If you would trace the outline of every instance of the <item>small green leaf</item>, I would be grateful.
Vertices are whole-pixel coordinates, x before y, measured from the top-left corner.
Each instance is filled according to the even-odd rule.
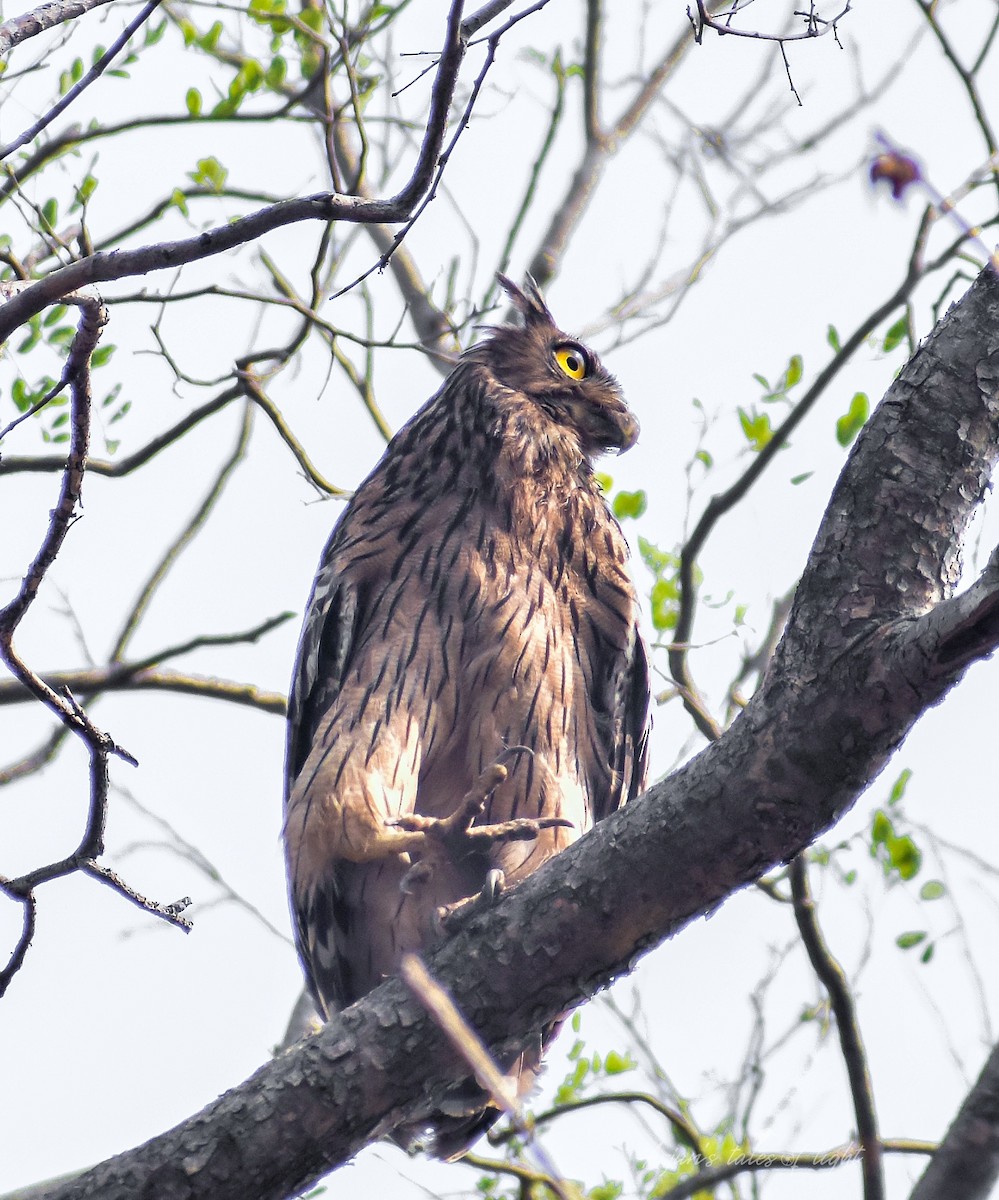
[[[801,380],[803,373],[803,358],[799,355],[793,355],[789,361],[784,381],[784,388],[789,389],[795,385]]]
[[[200,47],[208,51],[214,51],[218,44],[223,28],[221,22],[216,21],[208,31],[197,40]]]
[[[167,27],[167,20],[165,19],[157,25],[153,25],[147,26],[144,37],[144,46],[150,46],[155,45],[162,39]]]
[[[908,316],[904,312],[901,317],[890,327],[885,336],[883,344],[883,351],[888,354],[907,338],[908,334]]]
[[[631,518],[639,518],[644,514],[647,508],[647,494],[643,489],[632,492],[621,491],[613,498],[612,509],[614,514],[618,519]]]
[[[946,893],[945,885],[941,881],[935,880],[931,880],[924,883],[920,890],[920,896],[922,900],[931,901],[943,897]]]
[[[754,450],[760,451],[772,440],[772,429],[769,417],[766,413],[752,414],[740,407],[738,411],[739,420],[746,439]]]
[[[933,956],[935,949],[935,942],[929,942],[919,957],[922,964],[926,964],[930,962]]]
[[[194,183],[203,188],[219,193],[223,190],[228,176],[228,170],[213,156],[197,160],[197,170],[188,174]]]
[[[274,90],[279,90],[286,78],[287,74],[287,62],[282,56],[278,55],[272,59],[271,63],[266,72],[265,79],[267,86]]]
[[[841,446],[846,447],[852,443],[868,418],[869,412],[869,400],[865,393],[859,392],[854,395],[846,413],[836,421],[836,438]]]
[[[178,208],[185,217],[189,215],[187,200],[182,190],[175,188],[172,193],[170,203]]]
[[[197,88],[192,87],[187,90],[185,99],[187,110],[192,117],[196,118],[201,115],[203,103],[201,93]]]
[[[838,353],[841,348],[841,344],[838,332],[834,326],[830,324],[827,331],[827,342],[834,351]]]
[[[890,840],[889,846],[891,866],[896,869],[903,880],[908,880],[914,877],[919,871],[921,867],[921,853],[912,838],[907,835]]]
[[[920,944],[926,939],[927,935],[926,931],[913,931],[900,934],[896,939],[896,944],[902,949],[908,949]]]
[[[629,1057],[621,1055],[615,1051],[610,1051],[606,1056],[604,1062],[604,1070],[606,1074],[611,1075],[621,1074],[634,1069],[637,1064]]]
[[[113,345],[105,345],[94,350],[91,360],[92,366],[95,368],[105,365],[114,354],[116,347]]]
[[[61,304],[57,304],[50,309],[42,320],[43,327],[50,327],[62,319],[68,311],[67,306]]]
[[[888,805],[893,806],[899,802],[904,795],[908,783],[911,778],[913,773],[911,769],[905,768],[901,772],[892,786],[888,800]]]
[[[58,219],[58,203],[54,198],[48,200],[43,206],[41,212],[42,217],[49,230],[54,230]]]
[[[695,461],[699,461],[709,470],[713,465],[713,458],[708,451],[701,449],[696,452],[694,456]]]
[[[668,580],[660,579],[654,584],[651,594],[653,627],[657,630],[662,631],[674,629],[677,623],[679,614],[678,591],[676,584]]]
[[[793,486],[798,486],[809,479],[814,473],[812,470],[792,477],[790,481]]]

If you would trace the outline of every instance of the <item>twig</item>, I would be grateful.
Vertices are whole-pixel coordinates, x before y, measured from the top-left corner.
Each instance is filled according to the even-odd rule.
[[[164,662],[205,647],[255,643],[261,638],[296,615],[286,611],[244,632],[214,635],[200,635],[132,662],[113,660],[105,666],[63,671],[42,675],[43,681],[55,691],[70,690],[75,694],[85,695],[102,692],[161,687],[165,690],[181,690],[178,684],[182,681],[190,682],[194,677],[152,670]],[[0,706],[23,702],[31,694],[17,681],[0,681]],[[235,696],[234,688],[244,693],[249,685],[240,685],[212,678],[203,681],[215,696]],[[255,706],[282,713],[285,708],[283,694],[257,692]],[[198,694],[206,694],[207,689],[198,689]]]
[[[148,19],[160,4],[161,0],[150,0],[110,47],[80,80],[36,122],[12,142],[0,148],[0,162],[16,150],[30,142],[73,102],[83,91],[100,76],[134,34]]]
[[[58,25],[72,20],[99,6],[110,2],[110,0],[51,0],[37,8],[0,24],[0,59],[4,58],[12,48],[24,41]]]
[[[235,469],[244,460],[252,428],[253,406],[247,402],[234,449],[228,459],[224,462],[201,504],[158,561],[133,605],[122,626],[109,657],[110,664],[119,662],[144,615],[153,597],[179,557],[203,527]]]
[[[539,1161],[547,1183],[561,1200],[572,1200],[559,1175],[543,1149],[536,1141],[525,1118],[521,1103],[478,1035],[458,1009],[446,991],[432,978],[418,955],[407,951],[402,957],[399,970],[400,976],[473,1072],[478,1083],[488,1091],[496,1107],[503,1111],[527,1140],[527,1147]]]
[[[869,1069],[852,994],[845,973],[825,942],[817,920],[814,902],[809,888],[806,857],[801,853],[791,861],[789,872],[795,919],[811,965],[828,994],[846,1067],[862,1153],[864,1200],[885,1200],[881,1142]]]

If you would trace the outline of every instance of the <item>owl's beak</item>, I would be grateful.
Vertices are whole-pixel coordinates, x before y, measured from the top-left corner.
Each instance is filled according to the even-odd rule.
[[[617,454],[624,454],[624,451],[632,449],[633,445],[638,441],[641,430],[638,419],[631,413],[621,413],[621,441],[617,446]]]
[[[618,453],[622,453],[633,447],[637,441],[640,433],[640,424],[633,414],[626,411],[614,415],[611,426],[617,436],[612,440],[608,439],[607,449],[616,449]]]

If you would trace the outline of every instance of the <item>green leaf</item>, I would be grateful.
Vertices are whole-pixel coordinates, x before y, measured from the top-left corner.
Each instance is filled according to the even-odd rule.
[[[709,470],[713,465],[713,458],[708,451],[701,449],[696,452],[694,456],[695,461],[699,461]]]
[[[623,1056],[615,1051],[610,1051],[606,1056],[604,1062],[604,1070],[606,1074],[611,1075],[621,1074],[634,1069],[638,1065],[634,1060],[627,1056]]]
[[[105,345],[94,350],[91,360],[92,367],[96,368],[104,365],[110,360],[114,353],[116,348],[114,345]]]
[[[888,805],[893,806],[899,802],[904,795],[908,783],[911,778],[913,773],[911,769],[904,768],[892,786],[888,800]]]
[[[58,203],[54,198],[48,200],[43,206],[41,210],[41,214],[44,221],[50,230],[54,230],[58,219]]]
[[[881,862],[885,875],[889,876],[896,872],[902,880],[910,880],[920,871],[922,858],[921,852],[909,835],[898,835],[891,820],[883,810],[878,809],[872,818],[870,854]]]
[[[612,509],[614,514],[618,519],[633,518],[639,518],[644,514],[647,508],[647,494],[643,489],[632,492],[621,491],[613,498]]]
[[[751,414],[741,407],[738,410],[739,419],[746,439],[754,450],[761,451],[772,439],[772,429],[769,417],[766,413]]]
[[[899,874],[903,880],[908,880],[914,877],[919,871],[921,867],[921,852],[911,837],[906,835],[890,840],[888,844],[891,865]]]
[[[98,181],[94,176],[87,174],[78,186],[74,188],[74,199],[70,206],[69,212],[73,212],[86,206],[98,186]]]
[[[42,321],[43,327],[50,327],[62,319],[68,310],[66,305],[58,304],[49,309]]]
[[[218,44],[223,28],[221,22],[216,21],[208,31],[197,40],[200,47],[210,52],[215,50]]]
[[[789,389],[794,386],[801,380],[803,373],[803,358],[799,355],[793,355],[789,361],[788,367],[785,373],[784,386],[784,390]]]
[[[187,204],[187,200],[182,190],[175,188],[172,193],[170,203],[174,206],[178,208],[185,217],[189,215],[189,209]]]
[[[943,897],[946,893],[945,885],[941,881],[935,880],[931,880],[924,883],[920,890],[920,896],[922,900],[931,901]]]
[[[271,63],[266,72],[265,79],[267,86],[274,90],[279,90],[286,78],[287,74],[287,62],[282,56],[278,55],[273,58]]]
[[[201,115],[203,103],[201,93],[197,88],[192,87],[187,90],[185,99],[187,110],[192,117],[196,118]]]
[[[900,949],[908,949],[920,944],[926,939],[927,935],[926,931],[913,931],[900,934],[896,939],[896,943]]]
[[[27,353],[35,347],[41,339],[41,327],[39,318],[35,317],[30,320],[28,324],[29,332],[17,347],[19,353]]]
[[[661,579],[654,584],[651,594],[653,627],[657,630],[662,631],[674,629],[677,625],[679,613],[678,590],[674,582]]]
[[[798,486],[809,479],[814,473],[812,470],[792,477],[790,481],[793,486]]]
[[[922,964],[926,964],[930,962],[933,956],[935,949],[935,942],[929,942],[919,957]]]
[[[165,19],[157,25],[150,25],[146,27],[144,38],[144,46],[150,46],[155,45],[162,39],[167,27],[167,20]]]
[[[869,412],[869,401],[866,394],[858,392],[853,397],[846,413],[836,421],[836,438],[841,446],[846,447],[851,444],[868,418]]]
[[[841,348],[841,344],[838,332],[834,326],[830,324],[827,331],[827,342],[834,351],[838,353]]]
[[[197,170],[188,174],[196,185],[219,194],[223,190],[228,176],[228,170],[213,156],[197,160]]]
[[[902,342],[907,339],[908,333],[908,316],[904,312],[901,317],[890,327],[885,336],[883,344],[883,352],[888,353],[895,349]]]

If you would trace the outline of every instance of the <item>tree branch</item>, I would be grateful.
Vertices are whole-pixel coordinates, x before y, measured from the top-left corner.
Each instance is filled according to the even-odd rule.
[[[808,879],[806,855],[800,854],[790,864],[789,875],[796,922],[812,968],[828,994],[846,1067],[860,1142],[865,1200],[883,1200],[885,1194],[881,1145],[867,1056],[859,1026],[856,1010],[845,973],[826,943],[819,926]]]
[[[911,1200],[988,1200],[999,1175],[999,1045],[991,1052],[978,1079],[968,1095],[946,1135],[911,1195]]]

